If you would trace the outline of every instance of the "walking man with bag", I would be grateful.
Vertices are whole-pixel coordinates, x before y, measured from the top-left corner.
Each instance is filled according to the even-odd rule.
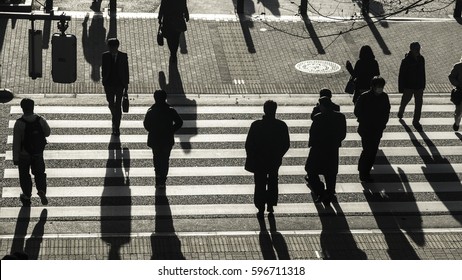
[[[18,166],[20,186],[22,191],[20,198],[23,206],[30,206],[32,193],[32,182],[30,170],[34,176],[35,184],[37,191],[43,205],[47,205],[48,201],[46,194],[47,186],[44,160],[43,155],[46,143],[46,137],[50,136],[51,130],[46,120],[42,117],[34,113],[34,100],[27,98],[23,98],[20,104],[24,114],[15,122],[13,136],[13,159],[14,165]]]
[[[110,38],[107,43],[109,51],[102,54],[102,81],[106,95],[107,102],[112,116],[112,134],[117,136],[120,135],[120,126],[122,115],[122,97],[124,93],[126,94],[128,90],[129,78],[128,58],[127,54],[118,50],[120,43],[118,39],[114,38]]]
[[[448,77],[451,83],[455,88],[455,92],[452,94],[456,95],[453,101],[455,105],[454,119],[455,121],[453,125],[453,127],[454,131],[458,131],[462,117],[462,100],[461,102],[462,96],[462,58],[461,56],[460,62],[454,65],[452,70]]]
[[[288,150],[290,146],[290,139],[288,127],[285,122],[276,118],[277,103],[271,100],[264,102],[264,115],[262,120],[257,120],[252,123],[247,136],[245,147],[247,156],[245,169],[250,172],[254,173],[255,190],[254,193],[254,203],[258,211],[257,216],[259,219],[263,218],[265,207],[267,204],[267,210],[270,214],[274,212],[273,206],[277,206],[278,196],[278,170],[282,163],[282,158]]]
[[[415,105],[413,120],[413,125],[418,131],[422,130],[422,127],[420,123],[421,114],[423,102],[423,93],[426,86],[425,58],[420,54],[421,46],[417,41],[410,44],[410,51],[401,62],[399,73],[398,87],[400,92],[403,93],[398,113],[398,118],[402,120],[405,108],[414,95]]]
[[[173,108],[166,102],[167,94],[164,90],[156,90],[154,94],[155,104],[150,107],[145,116],[144,123],[144,127],[148,132],[148,138],[147,145],[152,149],[153,155],[153,160],[155,172],[155,183],[157,188],[165,188],[169,167],[169,160],[171,151],[174,144],[174,133],[182,127],[183,121],[175,109]]]
[[[162,31],[163,36],[167,39],[167,43],[170,51],[170,62],[175,63],[177,62],[177,53],[179,46],[181,33],[187,31],[187,26],[186,24],[189,20],[189,13],[186,0],[161,0],[158,17],[158,21]]]

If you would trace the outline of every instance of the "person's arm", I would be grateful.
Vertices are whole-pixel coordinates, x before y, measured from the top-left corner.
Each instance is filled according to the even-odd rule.
[[[14,165],[18,165],[19,163],[19,159],[22,147],[22,141],[23,141],[25,125],[23,121],[19,120],[17,120],[14,126],[13,135],[13,161]]]
[[[183,125],[183,121],[181,117],[177,112],[176,110],[172,109],[173,115],[173,119],[174,123],[173,128],[174,132],[178,131],[182,126]]]
[[[455,87],[461,88],[462,86],[462,81],[460,81],[458,80],[459,72],[462,71],[462,64],[458,64],[460,65],[458,69],[458,66],[456,65],[455,64],[451,72],[448,77],[451,84]]]
[[[184,16],[187,23],[189,20],[189,12],[187,7],[187,3],[186,0],[185,0],[184,9]]]
[[[164,0],[162,0],[160,6],[158,16],[158,23],[161,24],[162,24],[163,17],[164,15],[164,10],[163,12],[164,7],[163,6]]]
[[[40,123],[45,137],[49,137],[51,133],[51,129],[45,118],[44,119],[41,115],[40,118]]]

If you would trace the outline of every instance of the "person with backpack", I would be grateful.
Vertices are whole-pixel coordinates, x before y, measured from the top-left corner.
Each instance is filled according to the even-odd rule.
[[[24,206],[30,206],[32,193],[32,182],[30,170],[34,176],[35,184],[42,204],[47,206],[48,202],[46,195],[47,184],[46,180],[45,165],[43,156],[43,152],[47,143],[46,138],[50,135],[51,130],[46,120],[41,116],[34,113],[34,100],[27,98],[21,100],[20,105],[23,111],[21,118],[17,119],[14,126],[13,139],[13,159],[14,165],[18,166],[20,185],[22,192],[20,199]]]

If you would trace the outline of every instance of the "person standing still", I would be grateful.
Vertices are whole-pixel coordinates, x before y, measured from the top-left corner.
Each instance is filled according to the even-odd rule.
[[[170,52],[170,61],[176,64],[177,60],[177,53],[179,46],[181,33],[187,31],[187,27],[186,22],[190,21],[189,20],[189,14],[187,6],[186,0],[162,0],[160,5],[158,17],[158,21],[161,26],[162,34],[166,38],[167,42]]]
[[[129,73],[128,58],[127,54],[118,50],[120,43],[118,39],[114,38],[110,38],[107,42],[109,51],[103,53],[102,58],[102,81],[104,88],[109,109],[110,109],[112,117],[112,134],[117,136],[120,135],[120,126],[122,115],[122,97],[123,93],[128,91],[129,77]]]
[[[283,157],[290,147],[290,139],[288,127],[285,122],[276,118],[277,103],[271,100],[264,102],[264,114],[263,118],[252,123],[247,136],[245,146],[247,156],[245,169],[254,173],[255,190],[254,191],[254,204],[258,210],[257,217],[261,219],[264,216],[265,204],[267,205],[267,210],[270,214],[274,212],[273,206],[277,206],[278,198],[278,172],[281,165]]]
[[[167,94],[164,90],[156,90],[154,94],[155,104],[150,107],[147,112],[144,119],[144,127],[148,132],[148,138],[147,145],[152,149],[153,155],[153,160],[155,172],[155,183],[157,188],[165,188],[169,167],[169,160],[171,151],[174,144],[174,133],[182,127],[183,121],[175,109],[173,108],[166,102]]]
[[[420,123],[421,114],[423,102],[423,93],[426,86],[425,60],[421,53],[421,45],[417,42],[410,43],[410,51],[401,62],[399,73],[398,86],[399,92],[403,93],[398,113],[398,118],[402,119],[404,114],[405,108],[414,95],[415,105],[413,120],[413,125],[418,131],[422,130],[422,127]]]
[[[312,190],[315,203],[323,202],[327,204],[336,200],[335,194],[336,178],[338,173],[339,157],[339,148],[346,135],[346,119],[343,114],[333,109],[334,107],[330,98],[324,96],[319,99],[319,104],[320,112],[312,117],[313,122],[310,128],[308,145],[310,148],[309,154],[305,166],[306,174],[305,179]],[[325,186],[319,177],[322,173],[325,179]]]
[[[372,182],[373,180],[370,174],[371,169],[372,169],[381,139],[389,119],[390,109],[390,104],[388,96],[383,90],[385,85],[385,81],[381,76],[377,76],[372,79],[370,90],[360,95],[355,105],[354,113],[359,123],[358,132],[361,138],[362,147],[363,149],[360,156],[358,164],[358,168],[360,180],[364,182]]]
[[[30,206],[31,202],[32,188],[32,182],[30,170],[34,176],[35,184],[37,191],[43,205],[48,205],[48,200],[46,196],[47,186],[45,168],[45,164],[43,156],[43,152],[46,144],[46,137],[50,136],[51,130],[46,120],[41,116],[34,113],[34,100],[27,98],[23,98],[20,104],[24,114],[15,122],[13,136],[13,159],[14,165],[18,166],[20,186],[22,191],[20,198],[23,206]]]
[[[462,91],[462,58],[461,56],[460,62],[454,65],[452,70],[448,77],[450,82],[457,90]],[[462,117],[462,102],[458,103],[460,104],[455,105],[454,119],[455,121],[453,125],[453,127],[454,131],[458,131]]]

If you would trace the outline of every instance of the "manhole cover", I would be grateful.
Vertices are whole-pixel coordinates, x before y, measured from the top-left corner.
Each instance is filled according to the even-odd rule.
[[[334,73],[340,70],[341,66],[333,62],[321,60],[306,60],[308,61],[303,61],[296,64],[295,67],[298,70],[306,73],[317,74],[325,74]]]

